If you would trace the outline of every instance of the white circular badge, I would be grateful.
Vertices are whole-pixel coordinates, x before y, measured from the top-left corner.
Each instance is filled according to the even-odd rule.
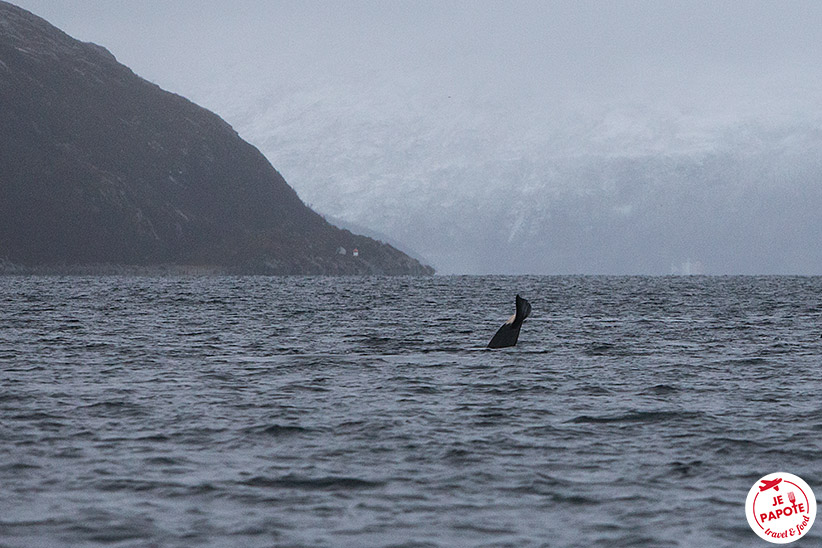
[[[816,517],[816,499],[811,489],[806,482],[797,476],[788,473],[776,472],[763,477],[755,483],[748,493],[745,509],[748,523],[757,535],[763,539],[772,543],[785,544],[795,541],[804,536],[810,529]]]

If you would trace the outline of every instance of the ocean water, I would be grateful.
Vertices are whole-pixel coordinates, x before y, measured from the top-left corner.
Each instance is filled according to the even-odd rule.
[[[822,494],[822,279],[783,277],[449,277],[415,278],[190,277],[6,277],[0,277],[0,546],[324,547],[765,546],[746,523],[744,504],[748,490],[763,475],[777,471],[796,473]],[[483,347],[513,311],[516,292],[529,299],[534,309],[515,348],[491,351]],[[822,524],[796,544],[816,547],[822,540]]]

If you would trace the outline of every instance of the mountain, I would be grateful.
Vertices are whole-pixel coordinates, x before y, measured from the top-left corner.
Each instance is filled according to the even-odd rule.
[[[821,274],[822,247],[817,244],[822,225],[822,111],[817,100],[784,91],[724,90],[731,98],[727,104],[706,91],[705,98],[632,102],[626,98],[550,101],[539,95],[530,98],[468,92],[440,84],[425,72],[404,78],[401,66],[396,73],[375,73],[364,87],[362,77],[313,80],[279,87],[272,80],[231,78],[248,87],[233,95],[217,85],[202,87],[197,99],[218,110],[283,170],[302,197],[322,214],[389,234],[427,258],[442,273],[665,274],[695,271],[682,265],[702,263],[699,271],[712,274]]]
[[[138,77],[101,46],[77,41],[32,13],[0,1],[0,258],[5,262],[37,266],[109,264],[138,265],[190,265],[230,271],[281,274],[433,274],[433,270],[384,243],[334,227],[306,206],[257,148],[242,140],[232,127],[215,114]],[[359,249],[357,258],[349,251]]]
[[[360,225],[327,215],[323,215],[324,219],[333,225],[341,229],[364,235],[376,240],[387,243],[423,264],[431,263],[427,259],[408,247],[407,245],[385,234],[365,226]]]

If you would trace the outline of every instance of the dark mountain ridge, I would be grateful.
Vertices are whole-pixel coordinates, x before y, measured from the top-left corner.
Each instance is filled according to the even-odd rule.
[[[103,47],[77,41],[45,21],[13,5],[0,1],[0,259],[26,265],[124,264],[129,265],[194,265],[218,267],[227,271],[281,274],[432,274],[433,270],[386,244],[332,226],[305,205],[258,150],[240,138],[230,125],[214,114],[137,76]],[[339,247],[361,251],[358,257],[336,253]]]

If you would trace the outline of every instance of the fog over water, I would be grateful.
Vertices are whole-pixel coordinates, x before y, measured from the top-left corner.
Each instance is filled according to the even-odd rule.
[[[822,146],[819,56],[821,5],[814,2],[341,2],[31,1],[17,2],[78,38],[102,44],[140,75],[217,112],[266,155],[306,202],[322,213],[378,231],[419,252],[443,273],[822,273],[822,254],[815,243],[822,227]]]

